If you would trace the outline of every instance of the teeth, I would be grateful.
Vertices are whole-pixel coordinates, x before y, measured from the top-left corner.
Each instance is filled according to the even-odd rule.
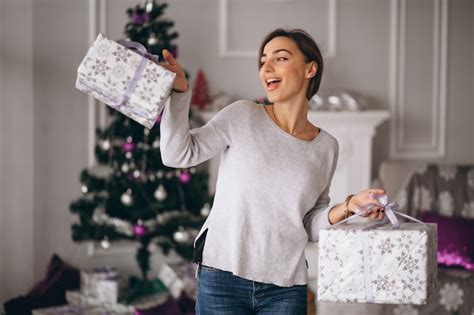
[[[269,84],[273,82],[280,81],[282,80],[280,79],[268,79],[267,82],[267,84]]]

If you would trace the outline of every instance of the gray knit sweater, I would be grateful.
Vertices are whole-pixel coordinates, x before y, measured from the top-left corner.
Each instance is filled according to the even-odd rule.
[[[330,207],[329,189],[338,159],[338,141],[324,129],[311,141],[299,139],[282,130],[272,119],[261,105],[248,100],[239,100],[227,106],[215,114],[204,126],[190,130],[188,117],[192,91],[191,86],[183,93],[172,92],[163,112],[160,128],[161,135],[160,144],[162,161],[167,166],[181,168],[195,166],[221,153],[213,206],[194,243],[207,228],[207,234],[202,254],[202,264],[227,271],[246,279],[288,287],[297,284],[307,284],[308,276],[305,254],[305,248],[308,241],[317,242],[319,229],[330,226],[328,215]]]

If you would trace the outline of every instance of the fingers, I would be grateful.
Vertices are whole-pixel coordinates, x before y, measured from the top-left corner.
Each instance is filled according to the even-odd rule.
[[[162,53],[163,55],[163,56],[170,65],[176,65],[177,63],[176,59],[173,56],[167,49],[163,49]]]
[[[379,220],[383,220],[384,218],[384,212],[382,211],[380,211],[378,217]]]
[[[386,194],[386,190],[382,188],[370,188],[372,189],[368,189],[368,192],[370,196],[375,195],[381,195]]]
[[[378,209],[379,210],[374,210],[374,211],[370,213],[368,217],[373,219],[382,220],[383,220],[384,216],[384,212],[382,210]]]

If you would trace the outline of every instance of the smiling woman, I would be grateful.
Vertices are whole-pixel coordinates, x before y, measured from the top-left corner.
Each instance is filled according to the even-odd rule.
[[[350,196],[340,204],[330,205],[329,191],[338,160],[339,146],[336,138],[326,131],[311,124],[308,119],[308,100],[319,90],[323,69],[323,62],[320,50],[312,38],[305,31],[277,29],[265,37],[259,52],[259,77],[272,105],[265,106],[246,100],[238,100],[216,113],[206,125],[190,130],[188,117],[192,91],[178,62],[168,53],[163,55],[169,64],[164,66],[177,73],[170,99],[164,109],[160,126],[160,145],[163,165],[183,168],[199,164],[219,154],[221,158],[214,201],[209,215],[195,239],[193,261],[199,265],[197,269],[198,284],[196,306],[196,314],[306,314],[308,271],[305,250],[307,243],[318,241],[319,231],[341,220],[363,204],[376,201],[369,194],[368,190]],[[384,190],[370,189],[373,193],[384,193]],[[373,217],[383,218],[383,213],[374,213]]]
[[[275,59],[276,62],[283,62],[295,60],[311,68],[311,74],[306,93],[307,100],[309,100],[318,92],[323,74],[324,64],[321,52],[318,46],[314,40],[306,31],[299,29],[287,30],[278,28],[267,35],[262,42],[259,50],[258,59],[258,67],[262,78],[262,69],[267,59]],[[281,45],[281,47],[271,51],[271,47],[266,47],[273,39],[277,39],[277,43],[267,46],[276,46]]]

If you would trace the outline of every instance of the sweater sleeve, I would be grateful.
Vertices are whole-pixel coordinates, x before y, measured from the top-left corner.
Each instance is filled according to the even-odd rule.
[[[303,219],[304,226],[307,233],[309,242],[318,242],[318,235],[320,230],[331,226],[329,219],[329,210],[335,206],[335,204],[330,204],[331,200],[329,196],[330,188],[332,180],[337,164],[338,159],[339,149],[337,141],[336,140],[335,155],[328,183],[326,187],[318,198],[315,204],[305,215]]]
[[[226,126],[226,115],[223,114],[224,110],[219,111],[215,116],[202,127],[196,128],[190,130],[189,117],[189,111],[192,92],[192,88],[188,86],[188,90],[181,92],[172,91],[170,95],[170,99],[164,108],[160,125],[160,151],[163,164],[170,167],[181,168],[195,166],[205,161],[210,159],[229,146],[229,139],[225,136],[221,126]]]

